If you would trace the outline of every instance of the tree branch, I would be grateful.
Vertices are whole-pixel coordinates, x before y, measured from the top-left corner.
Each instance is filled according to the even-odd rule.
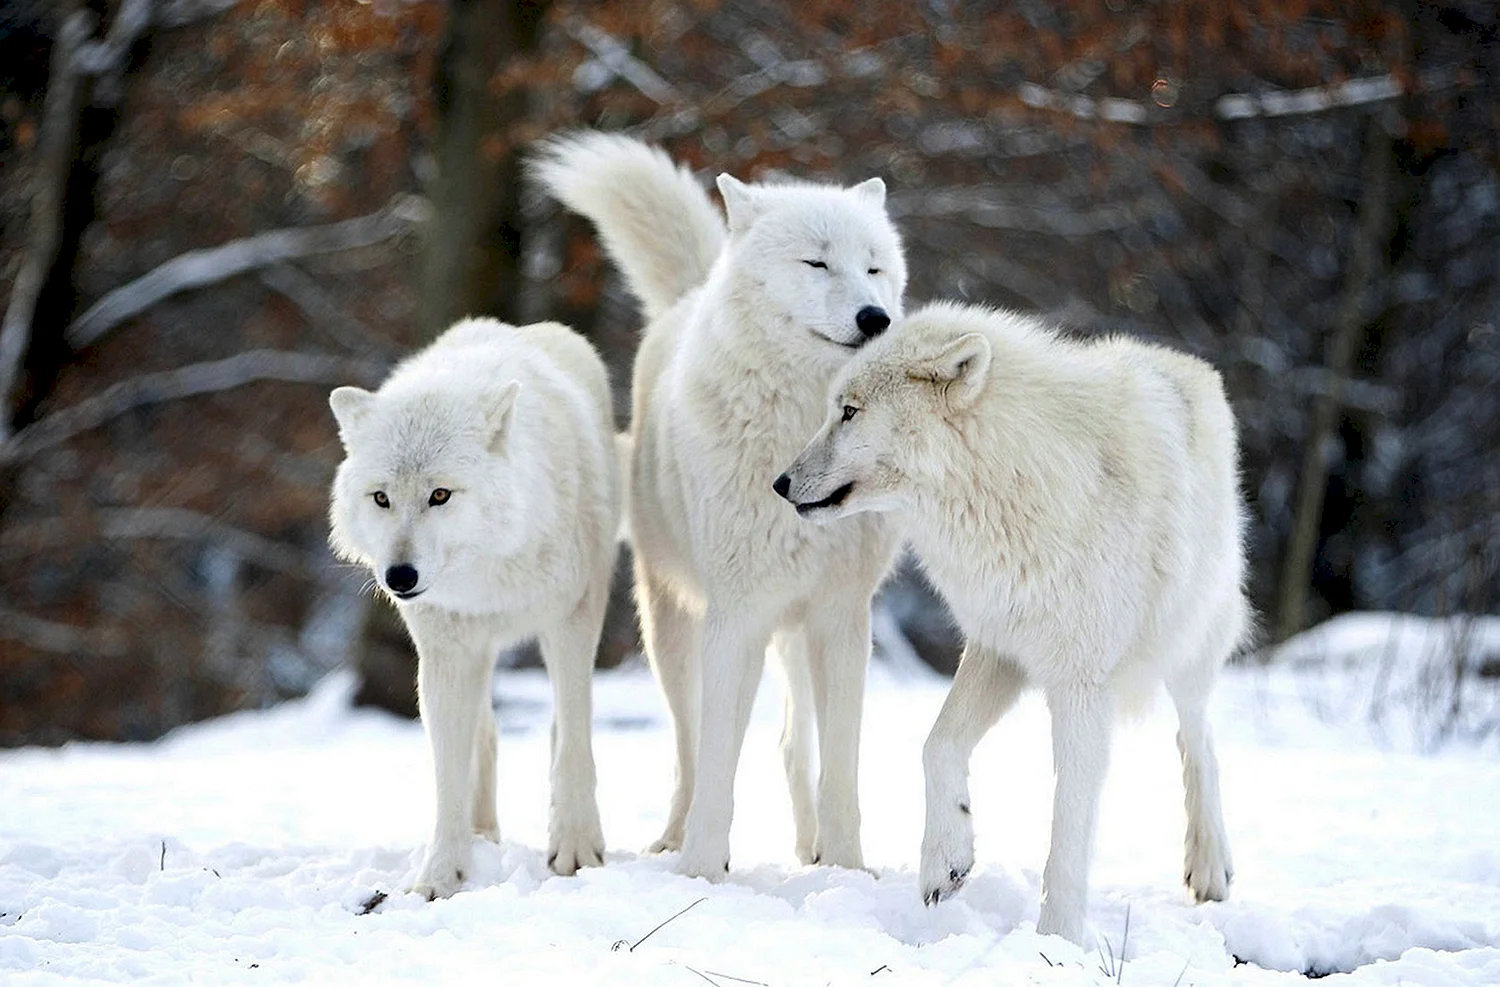
[[[137,279],[106,294],[66,328],[65,341],[75,350],[91,345],[116,326],[174,293],[217,283],[244,272],[298,258],[370,246],[403,233],[425,218],[425,205],[418,197],[401,194],[376,213],[324,226],[273,230],[211,248],[185,252]]]
[[[79,627],[37,617],[0,605],[0,640],[12,640],[40,651],[62,654],[90,653],[114,656],[125,653],[125,645],[119,633],[101,629]]]
[[[257,381],[275,381],[329,385],[350,382],[374,386],[388,369],[384,363],[297,352],[261,349],[244,352],[225,359],[200,363],[166,371],[145,374],[116,383],[99,394],[39,420],[19,432],[0,448],[0,466],[5,466],[96,427],[135,408],[203,394],[219,392]]]

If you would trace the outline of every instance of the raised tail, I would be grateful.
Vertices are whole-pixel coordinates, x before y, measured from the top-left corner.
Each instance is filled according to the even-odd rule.
[[[595,224],[600,238],[642,305],[648,320],[657,316],[706,279],[726,237],[726,227],[720,212],[687,167],[675,165],[664,151],[623,135],[587,131],[549,139],[530,163],[531,174],[551,195]]]

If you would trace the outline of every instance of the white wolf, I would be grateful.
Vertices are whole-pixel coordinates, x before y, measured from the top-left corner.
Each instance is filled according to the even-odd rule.
[[[970,642],[949,696],[924,748],[927,812],[919,881],[929,904],[955,893],[974,863],[967,775],[970,752],[1029,681],[1043,689],[1052,715],[1056,797],[1038,930],[1081,942],[1085,927],[1088,869],[1116,699],[1139,695],[1163,679],[1177,710],[1188,819],[1185,880],[1199,901],[1226,897],[1232,866],[1220,808],[1218,772],[1204,709],[1218,669],[1248,630],[1235,424],[1217,373],[1196,358],[1128,340],[1067,341],[1030,317],[939,303],[914,313],[887,337],[866,348],[832,383],[827,421],[778,484],[804,516],[822,521],[864,512],[893,511],[909,520],[913,546]]]
[[[827,383],[856,349],[898,317],[907,273],[898,236],[884,209],[884,183],[874,178],[850,188],[800,184],[750,185],[720,175],[728,226],[701,187],[662,152],[625,137],[588,133],[553,141],[535,164],[535,175],[558,199],[592,220],[650,320],[634,366],[631,464],[627,500],[645,645],[674,718],[678,779],[665,830],[651,851],[681,849],[679,871],[718,880],[727,871],[735,770],[767,647],[773,643],[789,681],[783,749],[793,807],[799,860],[862,867],[857,790],[859,729],[870,644],[870,599],[889,566],[900,537],[890,519],[871,516],[832,530],[804,525],[771,490],[776,474],[820,420]],[[812,743],[814,718],[821,771],[813,795]]]
[[[603,842],[595,796],[595,771],[591,745],[591,677],[617,545],[620,487],[606,371],[590,344],[564,326],[546,323],[517,328],[484,318],[461,321],[395,369],[377,393],[341,386],[329,395],[347,457],[338,469],[331,497],[331,542],[340,557],[368,566],[395,602],[417,648],[419,704],[434,756],[437,811],[435,830],[413,890],[430,897],[451,895],[463,881],[474,833],[498,841],[495,795],[495,725],[490,702],[492,669],[500,647],[536,635],[556,695],[548,866],[561,875],[601,861]]]

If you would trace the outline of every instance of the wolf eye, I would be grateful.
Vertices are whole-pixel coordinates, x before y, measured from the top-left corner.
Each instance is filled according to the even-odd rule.
[[[390,502],[387,494],[383,491],[376,491],[373,495],[374,502],[381,508],[386,509],[390,508]]]
[[[437,506],[448,502],[451,496],[451,490],[444,488],[436,488],[432,492],[429,498],[429,506]]]
[[[879,268],[870,268],[867,273],[872,276],[876,276],[882,273],[882,270]]]
[[[842,408],[842,413],[841,422],[848,422],[860,411],[857,407],[845,404]]]
[[[828,266],[825,261],[815,260],[802,260],[803,263],[813,268],[823,270],[827,270]]]

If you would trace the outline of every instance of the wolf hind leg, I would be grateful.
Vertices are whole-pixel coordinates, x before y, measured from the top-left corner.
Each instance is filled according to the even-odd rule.
[[[660,838],[646,848],[649,853],[681,850],[687,815],[693,798],[699,724],[701,620],[687,610],[673,594],[651,577],[637,555],[636,580],[642,635],[650,665],[664,694],[673,723],[676,753],[675,783],[666,825]]]
[[[801,630],[784,630],[773,637],[772,648],[783,671],[786,687],[784,722],[780,745],[793,812],[796,838],[795,849],[798,860],[804,864],[813,863],[817,821],[814,788],[815,769],[814,758],[815,723],[814,694],[806,637]]]

